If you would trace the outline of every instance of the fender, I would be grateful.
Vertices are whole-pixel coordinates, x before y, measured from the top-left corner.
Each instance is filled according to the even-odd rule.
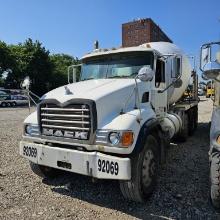
[[[165,149],[166,149],[166,145],[170,144],[169,143],[168,135],[163,132],[157,119],[155,118],[151,118],[145,122],[141,128],[135,145],[134,149],[131,154],[131,157],[133,157],[137,155],[137,154],[141,152],[144,146],[145,141],[145,137],[151,133],[154,133],[158,135],[159,139],[159,143],[160,149],[159,148],[160,156],[160,162],[163,163],[164,163],[166,154]]]

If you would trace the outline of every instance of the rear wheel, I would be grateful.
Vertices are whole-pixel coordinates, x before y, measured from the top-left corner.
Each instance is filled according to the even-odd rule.
[[[196,107],[191,108],[188,112],[189,116],[189,118],[188,116],[189,120],[189,125],[188,123],[189,129],[189,134],[190,136],[193,135],[193,134],[195,131],[198,125],[198,108]]]
[[[55,178],[55,177],[60,175],[61,171],[57,169],[49,167],[36,164],[30,161],[29,164],[30,162],[30,167],[33,172],[37,175],[44,178],[44,177],[51,178]]]
[[[11,103],[14,108],[17,104],[16,103],[16,102],[13,102]]]
[[[198,125],[198,106],[194,107],[194,115],[195,125],[195,129],[197,129]]]
[[[216,153],[212,158],[211,162],[210,171],[210,185],[211,189],[210,192],[211,200],[213,205],[216,209],[220,209],[220,154],[218,153]]]
[[[131,180],[127,181],[120,181],[120,188],[122,193],[125,198],[138,202],[144,202],[152,193],[156,185],[157,176],[159,167],[159,152],[158,154],[159,145],[157,141],[157,138],[153,135],[148,135],[145,142],[143,149],[138,155],[131,159]]]
[[[187,140],[189,133],[189,119],[188,114],[189,113],[185,112],[183,114],[182,120],[183,124],[181,129],[177,137],[177,138],[179,141],[183,141],[183,142]]]

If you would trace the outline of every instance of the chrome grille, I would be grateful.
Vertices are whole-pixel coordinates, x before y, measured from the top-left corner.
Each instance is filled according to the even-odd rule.
[[[56,104],[46,103],[40,104],[40,119],[41,131],[42,135],[76,139],[83,140],[88,140],[91,132],[91,121],[90,106],[86,104],[70,104],[63,107]]]

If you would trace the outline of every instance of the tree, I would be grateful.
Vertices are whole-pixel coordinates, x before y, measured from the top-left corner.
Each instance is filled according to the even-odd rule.
[[[5,79],[2,77],[3,73],[9,72],[12,71],[12,70],[15,65],[15,60],[14,60],[10,50],[8,46],[4,42],[0,41],[0,86],[3,86]]]
[[[64,54],[53,54],[55,55],[50,55],[50,59],[53,66],[53,74],[52,87],[55,88],[61,85],[67,84],[68,75],[67,71],[69,66],[74,64],[78,64],[79,62],[77,58],[75,60],[72,56]]]
[[[16,67],[12,73],[8,75],[7,82],[9,85],[13,85],[12,81],[21,82],[25,76],[29,76],[32,82],[31,86],[31,90],[36,94],[41,95],[50,90],[50,80],[52,75],[52,71],[53,67],[50,61],[49,51],[45,49],[39,41],[34,42],[30,39],[27,39],[24,44],[12,45],[10,47],[11,52],[13,56],[16,61]],[[16,84],[19,85],[20,83]]]
[[[20,84],[23,79],[27,76],[29,76],[31,80],[31,90],[40,96],[52,89],[67,83],[67,70],[68,66],[79,63],[78,59],[68,55],[64,54],[58,54],[50,55],[49,51],[45,49],[39,41],[32,41],[31,39],[27,39],[24,43],[20,43],[17,45],[7,45],[3,42],[0,42],[0,85],[4,83],[4,87],[9,88],[20,88]],[[2,73],[7,70],[11,70],[8,73],[7,78],[3,81]]]

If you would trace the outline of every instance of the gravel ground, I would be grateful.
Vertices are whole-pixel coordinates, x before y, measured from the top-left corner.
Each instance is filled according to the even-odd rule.
[[[162,167],[158,184],[157,189],[145,205],[126,201],[121,195],[117,181],[106,181],[101,180],[93,183],[90,178],[74,174],[69,173],[54,180],[41,179],[31,172],[28,161],[19,156],[18,151],[18,144],[21,139],[22,129],[22,121],[28,114],[28,110],[23,108],[9,109],[0,109],[0,141],[1,145],[0,150],[0,219],[137,219],[220,219],[220,215],[218,215],[212,207],[209,200],[209,179],[208,154],[207,156],[209,142],[208,138],[209,134],[209,124],[212,101],[203,99],[199,105],[199,125],[195,135],[189,138],[187,142],[172,144],[168,151],[167,163]]]

